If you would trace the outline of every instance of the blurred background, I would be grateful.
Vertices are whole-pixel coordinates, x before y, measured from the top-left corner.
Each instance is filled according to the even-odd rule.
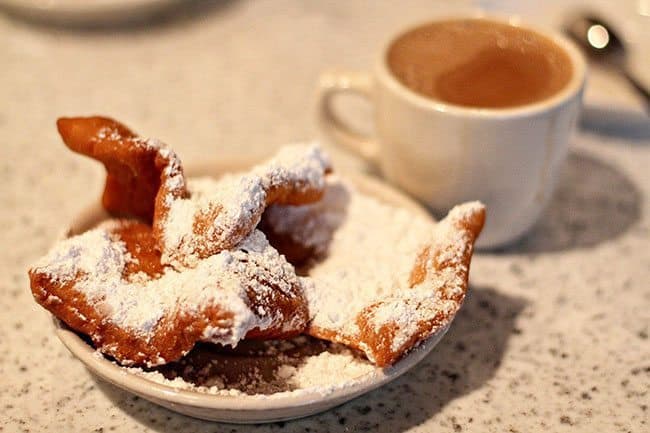
[[[543,2],[506,0],[460,1],[451,2],[406,0],[398,7],[391,2],[360,1],[230,0],[0,0],[0,59],[2,65],[0,120],[14,135],[1,137],[17,153],[34,143],[56,143],[53,121],[57,116],[101,113],[121,119],[143,134],[157,136],[176,148],[185,160],[240,152],[243,145],[254,154],[269,154],[272,148],[289,141],[311,138],[317,134],[311,106],[320,71],[335,68],[364,70],[372,66],[379,47],[395,29],[437,14],[466,9],[481,9],[520,16],[532,22],[558,28],[571,14],[585,10],[595,11],[616,25],[631,48],[631,65],[650,76],[649,32],[646,0],[551,1]],[[593,74],[587,100],[595,105],[618,106],[623,110],[640,107],[628,87],[616,77]],[[363,104],[352,108],[363,116],[367,107]],[[24,125],[32,125],[28,134],[24,134]],[[63,159],[71,155],[59,152]]]
[[[121,120],[143,135],[156,137],[173,146],[186,163],[231,156],[261,158],[286,142],[310,139],[319,136],[313,107],[319,74],[328,69],[366,70],[372,67],[380,47],[397,29],[435,15],[480,9],[498,13],[520,15],[524,20],[558,29],[575,14],[591,10],[615,24],[629,49],[629,63],[638,75],[650,83],[650,30],[647,0],[548,1],[544,2],[505,0],[457,1],[406,0],[397,7],[393,2],[359,1],[239,0],[0,0],[0,141],[7,161],[21,161],[20,169],[13,164],[3,166],[8,204],[16,203],[16,193],[27,190],[66,190],[83,203],[92,199],[102,186],[102,168],[97,164],[79,163],[78,157],[63,149],[53,123],[58,116],[104,114]],[[585,101],[591,115],[582,125],[606,134],[623,134],[639,141],[650,137],[650,129],[641,100],[620,76],[593,68]],[[341,108],[363,129],[370,129],[371,112],[366,102],[342,97]],[[57,212],[56,198],[50,203],[41,203],[45,198],[32,194],[33,204],[46,205],[43,212]],[[87,181],[73,186],[61,175],[72,174]],[[29,175],[13,176],[18,169]]]

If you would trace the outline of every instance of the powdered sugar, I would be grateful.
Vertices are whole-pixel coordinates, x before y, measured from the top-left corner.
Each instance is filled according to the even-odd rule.
[[[305,286],[313,326],[328,329],[336,329],[346,335],[357,335],[359,331],[355,318],[364,308],[382,298],[406,288],[409,276],[419,250],[431,237],[434,226],[426,220],[404,209],[391,207],[361,193],[347,183],[337,180],[332,180],[322,201],[312,205],[293,208],[275,206],[269,210],[269,220],[276,231],[290,233],[302,244],[313,247],[318,253],[326,254],[326,258],[317,262],[310,269]]]
[[[244,237],[259,221],[267,203],[277,199],[270,194],[289,191],[298,195],[311,191],[320,191],[324,185],[324,176],[330,165],[329,161],[317,145],[305,146],[296,145],[283,148],[274,158],[244,174],[226,176],[217,181],[205,179],[188,183],[189,199],[180,199],[171,195],[166,196],[164,202],[169,208],[162,216],[164,218],[162,235],[163,251],[162,261],[178,268],[185,266],[195,266],[200,256],[199,251],[214,253],[230,247],[230,243]],[[197,223],[208,224],[207,230],[197,230]]]
[[[325,173],[331,169],[331,163],[328,157],[321,149],[318,144],[313,143],[306,145],[291,145],[285,146],[270,160],[253,168],[252,173],[259,176],[265,189],[294,185],[300,188],[315,190],[321,190],[325,184]]]
[[[98,129],[94,137],[94,140],[99,142],[107,140],[118,141],[127,141],[134,146],[157,151],[164,150],[168,152],[172,152],[167,145],[163,143],[159,140],[154,138],[148,138],[133,136],[125,136],[121,133],[116,125],[104,126]]]
[[[315,356],[306,358],[305,363],[297,367],[286,367],[278,372],[287,378],[287,381],[298,389],[312,389],[317,388],[323,392],[345,385],[349,386],[360,378],[378,372],[378,369],[367,362],[356,357],[348,350],[340,353],[323,352]]]
[[[466,284],[461,276],[466,269],[463,263],[465,248],[472,247],[467,232],[458,227],[456,223],[483,208],[479,203],[470,203],[452,210],[448,218],[437,224],[403,209],[389,206],[362,194],[345,182],[332,179],[322,200],[312,205],[297,207],[274,206],[267,212],[267,220],[275,232],[292,237],[297,243],[313,249],[321,257],[309,266],[308,275],[303,280],[312,320],[310,326],[316,335],[337,335],[335,341],[348,342],[358,340],[361,333],[359,318],[363,314],[373,333],[380,333],[383,327],[391,326],[389,350],[398,353],[411,347],[423,323],[435,321],[437,317],[451,317],[459,307]],[[425,280],[412,287],[410,278],[419,257],[426,248],[436,253],[430,259],[447,265],[434,272],[435,264],[431,261],[424,266],[428,271]],[[378,348],[370,347],[362,338],[357,344],[373,362]],[[447,322],[433,325],[432,333]]]
[[[170,320],[187,312],[199,312],[212,305],[218,305],[232,314],[232,318],[215,326],[208,326],[203,330],[202,340],[234,346],[253,328],[264,330],[273,324],[278,325],[283,324],[280,313],[270,308],[263,308],[252,311],[247,302],[246,288],[251,288],[262,298],[271,297],[270,290],[279,290],[291,297],[297,282],[292,266],[282,259],[274,249],[270,247],[263,234],[255,230],[233,250],[221,252],[199,262],[196,267],[179,272],[168,267],[159,279],[141,278],[122,279],[122,274],[127,263],[131,260],[123,242],[115,239],[110,229],[116,225],[112,222],[57,244],[52,251],[36,264],[33,271],[47,275],[53,280],[63,284],[75,280],[74,290],[84,295],[87,301],[96,305],[109,322],[119,326],[140,338],[149,338],[164,317]],[[258,276],[259,268],[274,270],[271,275]],[[165,363],[163,358],[149,365]],[[285,326],[297,326],[289,320]]]
[[[162,261],[173,265],[179,268],[183,266],[179,260],[182,256],[182,263],[191,266],[195,266],[199,259],[196,249],[197,244],[208,240],[194,233],[195,216],[208,212],[214,206],[218,206],[219,210],[209,229],[208,235],[217,244],[222,240],[230,240],[242,231],[242,226],[253,226],[257,224],[266,201],[266,194],[262,184],[261,178],[248,176],[228,176],[218,181],[210,179],[202,179],[188,182],[188,189],[192,198],[187,200],[177,200],[172,202],[168,213],[163,236],[164,247]],[[221,244],[214,249],[222,249]]]
[[[444,318],[454,314],[458,308],[464,294],[466,282],[464,276],[468,271],[463,259],[467,249],[472,247],[466,230],[461,230],[457,225],[481,210],[484,206],[478,202],[471,202],[453,208],[444,220],[434,226],[429,247],[430,254],[424,267],[429,270],[424,280],[408,290],[402,290],[390,294],[377,303],[368,315],[369,321],[378,329],[391,322],[397,326],[390,346],[392,351],[398,351],[408,344],[419,329],[419,325],[439,315]],[[437,328],[442,327],[445,323],[440,323]]]
[[[124,243],[114,241],[107,229],[97,228],[78,236],[63,240],[57,243],[48,254],[39,260],[34,266],[35,271],[47,274],[54,281],[62,283],[73,281],[79,273],[90,275],[99,280],[119,280],[126,263],[129,259]]]
[[[128,372],[176,389],[222,396],[234,396],[261,399],[267,399],[291,396],[298,396],[316,392],[322,396],[338,390],[352,387],[364,381],[370,381],[384,377],[385,372],[346,348],[335,344],[320,348],[316,353],[295,353],[301,346],[303,350],[314,351],[316,346],[323,346],[322,342],[304,337],[298,337],[285,342],[277,341],[269,342],[268,351],[249,356],[240,362],[248,371],[237,374],[234,383],[232,369],[242,368],[230,362],[224,362],[215,354],[211,360],[210,352],[202,353],[198,359],[211,361],[197,366],[192,364],[180,365],[173,372],[166,368],[145,371],[139,368],[126,368]],[[179,368],[181,373],[199,368],[202,372],[201,379],[191,379],[183,377],[176,372]],[[267,356],[273,356],[274,364],[270,371]],[[230,353],[226,359],[237,360],[235,353]]]

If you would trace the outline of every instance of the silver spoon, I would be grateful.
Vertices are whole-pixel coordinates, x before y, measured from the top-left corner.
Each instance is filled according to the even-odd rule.
[[[579,44],[593,61],[602,63],[609,66],[625,77],[630,84],[644,99],[646,105],[646,109],[650,112],[650,92],[641,81],[632,74],[627,64],[627,55],[625,45],[609,24],[595,15],[586,14],[578,17],[568,23],[565,27],[566,33],[575,41]]]

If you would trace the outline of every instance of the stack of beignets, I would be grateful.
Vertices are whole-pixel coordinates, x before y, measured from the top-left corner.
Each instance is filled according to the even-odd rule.
[[[89,335],[98,350],[125,365],[156,366],[180,359],[199,341],[234,346],[244,338],[281,339],[303,333],[348,345],[362,351],[378,366],[391,365],[416,345],[449,324],[465,297],[473,244],[482,227],[485,215],[483,206],[474,202],[454,208],[447,218],[436,224],[402,209],[391,207],[367,196],[332,174],[329,160],[317,146],[287,146],[272,159],[244,173],[213,179],[186,179],[177,154],[158,141],[139,137],[121,124],[109,118],[60,118],[56,125],[68,148],[103,162],[108,173],[101,204],[114,218],[88,231],[61,241],[29,271],[32,292],[37,302],[76,331]]]

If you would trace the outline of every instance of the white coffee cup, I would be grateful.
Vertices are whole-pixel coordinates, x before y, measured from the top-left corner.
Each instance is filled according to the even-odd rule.
[[[516,18],[482,17],[533,30],[551,39],[568,54],[572,65],[572,77],[566,86],[550,98],[522,106],[501,109],[461,107],[421,96],[402,84],[390,71],[386,59],[388,49],[397,36],[417,26],[411,26],[391,38],[382,47],[373,74],[332,72],[323,74],[320,85],[318,113],[321,127],[334,141],[377,165],[387,179],[426,204],[435,212],[442,214],[458,203],[470,200],[480,200],[486,204],[488,214],[486,226],[478,242],[478,247],[489,248],[503,246],[519,238],[535,223],[553,192],[559,170],[567,155],[569,137],[579,112],[586,73],[585,60],[574,44],[555,32],[528,25],[521,25]],[[375,136],[365,136],[357,132],[336,113],[332,105],[334,96],[348,92],[356,93],[368,99],[374,107]]]

